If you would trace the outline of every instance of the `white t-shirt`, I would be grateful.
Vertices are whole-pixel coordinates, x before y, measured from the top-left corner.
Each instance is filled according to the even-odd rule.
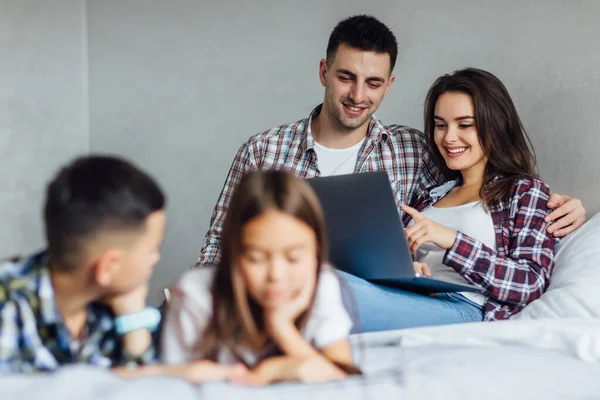
[[[328,176],[350,174],[354,172],[359,152],[361,147],[365,139],[364,137],[359,143],[348,148],[340,149],[334,149],[325,147],[315,141],[314,143],[314,147],[317,157],[317,162],[321,177]]]
[[[212,304],[211,287],[217,267],[211,266],[189,270],[178,282],[177,289],[172,291],[162,335],[162,361],[168,364],[178,364],[197,360],[201,357],[195,350],[202,339],[203,332],[212,314]],[[352,324],[351,320],[342,302],[339,279],[331,267],[324,267],[321,273],[312,311],[302,334],[309,343],[319,349],[323,348],[340,340],[348,337]],[[259,361],[267,356],[272,355],[275,348],[273,345],[260,355],[247,350],[243,355],[244,361],[249,365],[254,365]],[[233,364],[239,361],[225,348],[218,351],[217,362],[224,364]]]
[[[492,218],[490,214],[484,210],[482,202],[478,201],[458,206],[445,208],[430,207],[421,213],[425,217],[442,225],[450,227],[483,243],[487,246],[495,250],[496,248],[496,236]],[[415,260],[427,264],[430,268],[433,277],[453,282],[464,284],[466,281],[461,275],[452,268],[443,264],[443,260],[446,250],[441,248],[434,244],[429,242],[423,244],[417,251],[415,255]],[[478,293],[461,292],[461,294],[470,300],[480,305],[484,304],[486,300],[486,296]]]

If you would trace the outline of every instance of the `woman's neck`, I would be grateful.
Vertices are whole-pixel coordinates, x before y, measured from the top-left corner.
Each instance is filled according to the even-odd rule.
[[[484,179],[484,172],[477,170],[478,171],[470,170],[461,170],[462,181],[461,188],[468,190],[475,190],[479,191],[483,185]]]

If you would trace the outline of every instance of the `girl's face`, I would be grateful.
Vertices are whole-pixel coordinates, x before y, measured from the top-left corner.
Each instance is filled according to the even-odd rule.
[[[480,143],[479,136],[475,125],[474,108],[471,97],[467,94],[455,92],[448,92],[440,95],[435,105],[434,117],[435,121],[434,140],[449,169],[463,172],[474,172],[483,175],[487,161]]]
[[[243,278],[249,294],[258,304],[267,309],[276,307],[296,297],[306,285],[314,286],[317,276],[318,259],[317,254],[317,239],[314,230],[301,220],[277,210],[270,210],[252,219],[242,228],[241,241],[241,252],[238,261]]]

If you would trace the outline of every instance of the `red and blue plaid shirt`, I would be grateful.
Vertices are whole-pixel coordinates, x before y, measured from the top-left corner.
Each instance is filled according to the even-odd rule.
[[[311,121],[321,112],[321,104],[312,111],[309,117],[291,124],[280,126],[251,137],[237,152],[212,215],[209,230],[205,237],[201,253],[195,265],[217,264],[220,260],[221,233],[224,219],[234,189],[246,171],[256,169],[276,169],[289,171],[302,178],[311,178],[320,175],[317,157],[314,148],[314,140],[311,133]],[[443,183],[444,179],[428,153],[425,138],[420,131],[399,125],[383,126],[381,122],[373,116],[369,123],[366,139],[360,149],[354,171],[355,173],[383,170],[387,172],[399,211],[401,203],[413,204],[414,200],[429,187]]]
[[[131,366],[157,363],[158,357],[155,344],[151,345],[141,356],[132,356],[124,349],[122,336],[117,334],[114,325],[114,316],[110,309],[98,303],[89,304],[84,331],[88,332],[80,341],[75,340],[67,328],[56,304],[55,292],[51,281],[47,253],[44,251],[28,257],[20,257],[0,262],[0,374],[23,372],[53,371],[66,364],[83,363],[107,368],[118,366]]]
[[[522,179],[516,183],[509,202],[500,202],[489,209],[494,225],[496,240],[496,251],[479,241],[459,232],[453,246],[445,252],[443,263],[455,270],[470,283],[483,288],[488,298],[484,306],[484,320],[495,320],[506,319],[520,311],[528,304],[541,296],[548,286],[553,266],[555,239],[547,231],[549,224],[543,220],[548,214],[549,188],[538,179]],[[456,180],[426,191],[411,205],[419,211],[423,211],[445,195],[456,185]],[[404,220],[405,224],[409,222],[411,216],[405,215]]]

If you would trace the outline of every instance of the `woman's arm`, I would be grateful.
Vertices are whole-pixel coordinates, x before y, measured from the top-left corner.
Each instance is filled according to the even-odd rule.
[[[523,180],[517,186],[508,211],[512,217],[512,228],[508,225],[502,229],[510,229],[510,241],[507,256],[502,256],[481,242],[459,232],[451,248],[446,252],[443,262],[457,271],[470,282],[484,288],[491,297],[500,301],[522,307],[541,296],[548,284],[553,266],[555,240],[547,231],[549,223],[544,220],[548,213],[546,205],[549,198],[549,188],[538,180]]]

